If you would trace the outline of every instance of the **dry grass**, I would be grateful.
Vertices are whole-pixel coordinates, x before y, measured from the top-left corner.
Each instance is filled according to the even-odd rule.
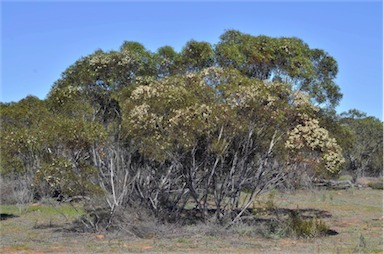
[[[118,234],[95,234],[85,233],[79,234],[63,230],[62,228],[69,225],[76,217],[77,213],[68,206],[61,206],[56,209],[45,206],[33,206],[21,212],[16,206],[0,206],[1,214],[11,214],[15,217],[2,217],[0,222],[1,230],[1,253],[383,253],[383,212],[383,193],[379,190],[364,189],[363,190],[327,191],[298,191],[294,193],[276,193],[272,196],[267,194],[254,203],[256,208],[264,207],[272,205],[280,209],[310,209],[330,214],[322,219],[330,228],[337,231],[339,235],[307,239],[283,238],[268,238],[256,236],[247,233],[248,228],[236,228],[241,233],[234,236],[230,234],[206,235],[207,228],[189,227],[184,235],[177,232],[169,237],[154,236],[148,239],[138,239],[122,233]]]

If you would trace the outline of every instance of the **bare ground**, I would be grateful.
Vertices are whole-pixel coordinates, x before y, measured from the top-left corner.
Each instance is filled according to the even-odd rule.
[[[254,205],[255,209],[263,208],[269,202],[279,209],[300,209],[304,211],[323,213],[322,220],[333,230],[339,233],[336,235],[307,239],[283,238],[273,235],[268,238],[248,235],[245,228],[243,235],[239,234],[235,236],[227,235],[219,236],[203,234],[197,229],[193,229],[193,234],[172,234],[168,237],[160,236],[151,236],[146,239],[133,238],[129,235],[78,233],[62,230],[75,219],[76,213],[70,212],[68,207],[61,207],[57,209],[66,214],[66,218],[55,210],[47,206],[37,205],[21,211],[13,206],[0,206],[1,219],[0,223],[1,253],[383,253],[383,190],[362,189],[364,190],[350,189],[339,191],[297,191],[293,193],[276,193],[273,197],[266,195],[257,200]]]

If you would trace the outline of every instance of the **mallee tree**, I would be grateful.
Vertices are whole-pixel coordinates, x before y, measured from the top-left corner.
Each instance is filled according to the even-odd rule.
[[[273,38],[266,36],[252,36],[230,29],[222,35],[218,44],[213,46],[206,42],[189,41],[179,54],[169,46],[160,47],[154,54],[137,42],[125,41],[118,51],[105,52],[100,50],[80,59],[63,72],[62,76],[53,86],[46,100],[41,101],[36,98],[27,98],[17,103],[1,105],[2,130],[1,137],[2,152],[1,173],[4,178],[11,173],[22,175],[28,173],[31,191],[43,196],[56,192],[63,197],[82,196],[92,200],[106,200],[101,205],[109,211],[109,227],[114,216],[127,207],[143,207],[160,219],[177,221],[186,208],[193,206],[204,220],[210,220],[214,209],[214,220],[223,225],[229,226],[238,221],[257,195],[282,184],[294,172],[310,171],[333,175],[342,169],[344,161],[342,149],[319,117],[323,109],[332,109],[342,97],[339,88],[334,82],[337,72],[337,62],[323,50],[311,48],[298,38]],[[98,227],[94,221],[90,225]]]

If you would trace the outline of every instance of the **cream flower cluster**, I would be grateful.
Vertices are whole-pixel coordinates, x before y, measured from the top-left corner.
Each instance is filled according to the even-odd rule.
[[[187,124],[194,120],[198,119],[199,120],[208,121],[209,116],[211,115],[212,111],[211,107],[205,104],[200,104],[202,105],[198,105],[187,107],[188,108],[178,109],[173,111],[174,113],[173,117],[169,120],[170,125],[177,125],[181,123],[183,124]]]
[[[135,60],[129,52],[124,51],[122,52],[121,52],[100,53],[92,55],[89,59],[89,64],[93,69],[95,72],[102,70],[107,69],[111,64],[123,67],[129,66],[135,62]]]
[[[42,134],[40,132],[36,133],[32,133],[27,129],[20,129],[20,130],[16,132],[12,131],[7,135],[3,135],[4,140],[6,141],[5,144],[9,146],[16,147],[16,146],[24,148],[29,149],[39,144],[40,140],[38,136]]]
[[[65,86],[67,87],[59,88],[54,88],[51,93],[51,94],[58,104],[61,105],[65,104],[67,100],[70,100],[76,97],[81,93],[83,89],[81,87],[77,86]]]
[[[256,86],[239,86],[239,87],[235,93],[233,94],[232,99],[229,104],[239,107],[248,107],[250,102],[258,101],[260,97],[261,92],[260,87]]]
[[[288,132],[288,138],[284,146],[292,151],[298,151],[305,148],[309,148],[310,150],[320,152],[322,156],[322,160],[326,169],[331,173],[337,173],[340,169],[344,161],[341,147],[337,143],[335,139],[330,137],[328,131],[320,126],[318,120],[311,118],[305,114],[299,114],[302,120],[302,124],[297,125],[295,128]]]
[[[295,91],[293,94],[293,103],[294,105],[299,107],[302,106],[308,106],[313,110],[317,112],[318,110],[319,112],[319,108],[315,106],[310,102],[310,98],[309,95],[301,91]]]
[[[209,68],[204,68],[201,72],[201,77],[203,78],[210,77],[217,80],[221,79],[224,73],[224,70],[222,68],[218,67],[207,67]]]
[[[182,96],[188,93],[188,92],[184,86],[176,85],[163,84],[162,82],[156,82],[149,85],[141,85],[136,88],[132,93],[130,98],[134,101],[141,102],[139,101],[151,99],[162,100],[166,101],[168,103],[173,103],[182,100],[184,96]]]
[[[144,85],[140,85],[142,86],[139,86],[133,91],[131,95],[131,99],[135,101],[139,101],[145,99],[157,96],[159,96],[159,93],[157,88],[155,87]]]
[[[143,104],[136,106],[131,110],[130,115],[130,123],[133,130],[135,130],[142,129],[142,130],[155,128],[156,124],[162,119],[158,119],[158,117],[154,114],[150,112],[150,107],[148,104],[144,103]]]

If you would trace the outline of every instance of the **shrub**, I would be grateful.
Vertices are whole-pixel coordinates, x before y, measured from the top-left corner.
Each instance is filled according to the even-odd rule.
[[[325,235],[330,231],[329,227],[321,220],[315,218],[308,220],[303,219],[297,212],[293,211],[292,211],[289,216],[288,220],[287,221],[287,230],[288,235],[300,238],[312,238],[320,236]]]
[[[383,190],[383,183],[381,182],[369,182],[368,185],[368,187],[373,188],[371,189]]]

